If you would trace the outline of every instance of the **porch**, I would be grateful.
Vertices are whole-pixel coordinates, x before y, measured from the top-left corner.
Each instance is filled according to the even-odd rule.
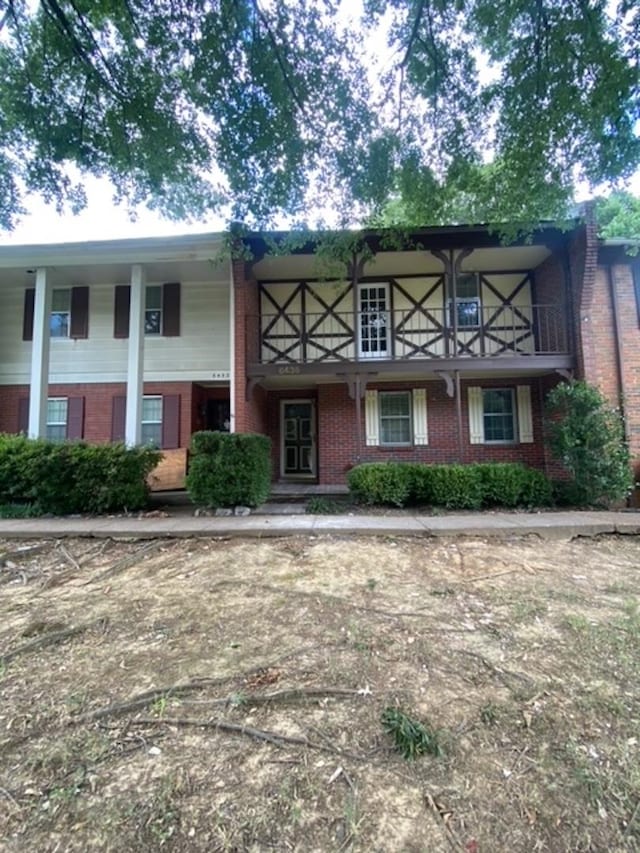
[[[302,313],[275,312],[245,318],[249,365],[264,367],[306,366],[353,363],[408,362],[456,359],[503,359],[507,357],[569,356],[570,350],[565,310],[559,305],[480,305],[468,303],[458,305],[456,311],[443,308],[346,312]]]

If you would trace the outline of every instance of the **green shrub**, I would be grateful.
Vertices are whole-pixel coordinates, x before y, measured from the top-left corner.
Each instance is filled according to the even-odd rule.
[[[433,505],[450,509],[479,509],[483,503],[482,484],[475,466],[453,464],[451,465],[437,465],[431,466],[430,479],[431,496]]]
[[[551,505],[552,501],[551,484],[543,473],[519,463],[487,463],[468,465],[439,465],[385,462],[381,463],[364,463],[352,469],[348,476],[349,488],[355,499],[364,504],[387,504],[405,506],[412,503],[442,507],[449,509],[479,509],[486,506],[527,507]]]
[[[624,439],[623,423],[619,412],[611,408],[598,389],[584,382],[562,383],[558,385],[549,393],[546,403],[546,429],[547,441],[554,456],[562,463],[573,485],[571,491],[574,505],[604,505],[622,500],[628,496],[633,484],[629,450]]]
[[[401,463],[385,462],[381,463],[363,463],[350,470],[347,479],[350,492],[358,502],[370,505],[374,504],[389,505],[403,507],[409,502],[412,496],[414,476],[413,470],[414,466]]]
[[[537,506],[549,506],[552,502],[551,484],[547,478],[541,471],[528,467],[521,463],[481,463],[473,466],[480,480],[482,492],[482,506],[499,506],[512,508],[520,506],[530,507]]]
[[[270,493],[271,481],[271,441],[265,436],[260,435],[204,431],[193,434],[189,472],[186,479],[187,489],[192,500],[197,504],[214,508],[240,505],[254,507],[264,502]]]
[[[526,474],[520,500],[520,505],[527,507],[548,507],[554,505],[553,487],[551,482],[545,474],[537,469],[529,468],[525,468]]]
[[[32,505],[38,512],[55,514],[84,513],[97,513],[127,509],[136,509],[145,505],[148,497],[147,476],[161,458],[160,452],[147,448],[127,448],[123,445],[90,445],[83,442],[56,442],[28,439],[23,436],[0,435],[0,503]]]

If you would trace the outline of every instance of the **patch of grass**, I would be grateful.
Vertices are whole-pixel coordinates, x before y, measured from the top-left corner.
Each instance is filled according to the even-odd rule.
[[[493,702],[489,701],[482,706],[479,713],[482,723],[487,726],[495,726],[498,721],[499,715],[499,707]]]
[[[311,496],[308,500],[306,506],[306,514],[319,514],[328,515],[343,514],[352,508],[352,504],[346,500],[338,500],[321,496]]]
[[[611,595],[622,595],[630,593],[632,591],[631,587],[627,584],[620,582],[614,582],[605,586],[602,590],[604,594]]]
[[[545,600],[536,598],[518,600],[514,603],[511,610],[513,618],[518,621],[526,622],[536,618],[544,616],[548,610],[548,605]]]
[[[395,748],[406,760],[414,760],[422,754],[429,754],[435,757],[440,757],[443,753],[443,748],[440,733],[427,723],[423,723],[411,717],[400,709],[389,706],[383,711],[381,720],[385,731],[393,737]]]

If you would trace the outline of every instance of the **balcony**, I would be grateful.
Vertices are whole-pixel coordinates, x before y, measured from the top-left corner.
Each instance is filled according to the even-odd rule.
[[[282,311],[247,317],[247,353],[249,366],[307,366],[351,363],[408,362],[435,360],[486,359],[520,358],[546,356],[550,366],[555,364],[553,356],[570,356],[566,311],[562,305],[476,305],[472,311],[459,310],[455,319],[451,308],[355,312],[291,313]],[[566,366],[567,358],[558,360],[558,367]]]

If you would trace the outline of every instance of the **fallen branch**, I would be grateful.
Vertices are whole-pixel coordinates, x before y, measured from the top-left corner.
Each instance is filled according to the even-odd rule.
[[[18,560],[29,557],[48,549],[51,547],[51,543],[47,542],[31,546],[25,546],[3,552],[0,556],[0,566],[4,566],[7,560]]]
[[[133,554],[129,554],[122,558],[95,577],[88,579],[84,584],[94,583],[98,583],[125,571],[138,563],[147,556],[167,544],[165,539],[154,539],[137,550]]]
[[[61,541],[58,545],[59,549],[66,561],[70,563],[73,568],[77,571],[80,571],[81,569],[80,565],[76,559],[68,550]]]
[[[0,787],[0,793],[10,801],[16,808],[20,809],[20,805],[11,794],[9,791],[2,787]]]
[[[212,729],[231,734],[243,735],[253,739],[269,743],[277,747],[302,746],[319,751],[339,755],[343,755],[342,751],[335,748],[314,742],[305,737],[291,736],[259,729],[249,726],[231,723],[221,720],[201,720],[190,718],[163,718],[145,717],[131,721],[131,725],[164,725],[180,727],[192,727],[208,729]]]
[[[470,578],[462,579],[462,583],[470,583],[482,580],[490,579],[518,572],[522,570],[528,571],[522,567],[513,568],[497,572],[481,575],[475,576]]]
[[[58,644],[68,639],[84,632],[94,627],[99,624],[104,624],[104,620],[100,619],[95,621],[43,634],[28,642],[14,649],[7,652],[0,656],[0,662],[5,665],[17,657],[35,650]]]
[[[333,697],[338,698],[351,698],[364,695],[362,691],[353,689],[331,688],[293,688],[270,693],[258,694],[246,694],[240,693],[227,697],[208,700],[183,700],[185,704],[221,706],[240,704],[247,706],[263,705],[278,702],[284,702],[300,700],[309,700]]]
[[[206,677],[195,678],[190,681],[158,688],[154,688],[137,695],[124,702],[118,702],[72,718],[69,722],[74,724],[99,720],[108,717],[119,716],[145,707],[155,701],[174,697],[178,698],[191,692],[203,690],[209,687],[222,685],[232,681],[246,680],[257,673],[274,667],[283,661],[312,649],[312,646],[305,646],[284,654],[272,661],[252,668],[244,672],[213,678]]]
[[[494,664],[481,654],[469,650],[461,649],[457,649],[456,653],[469,657],[480,662],[486,669],[497,677],[506,687],[511,688],[509,681],[514,679],[531,687],[535,682],[531,677],[525,674],[501,668]]]

